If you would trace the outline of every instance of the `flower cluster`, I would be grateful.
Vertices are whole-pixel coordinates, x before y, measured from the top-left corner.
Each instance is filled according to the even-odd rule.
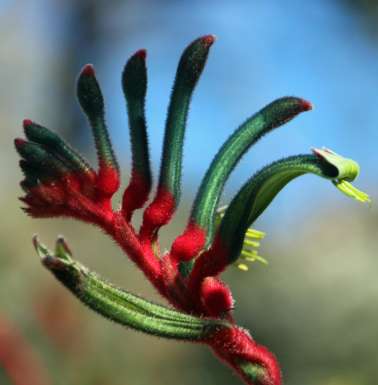
[[[34,243],[43,263],[59,281],[84,303],[100,314],[126,326],[154,335],[181,340],[188,340],[208,345],[218,357],[236,371],[247,384],[262,385],[281,385],[281,373],[276,358],[268,349],[258,344],[246,330],[237,326],[232,313],[234,302],[230,289],[219,277],[226,268],[235,263],[242,269],[247,269],[245,261],[263,260],[257,253],[258,242],[265,234],[249,228],[284,186],[299,175],[311,173],[331,181],[344,193],[361,201],[368,201],[368,196],[354,188],[350,183],[358,174],[358,164],[327,149],[314,149],[313,154],[292,156],[277,161],[261,169],[245,183],[227,207],[219,208],[219,200],[224,186],[230,174],[244,153],[265,134],[287,122],[300,113],[311,109],[310,102],[294,97],[283,97],[269,104],[244,122],[222,146],[209,167],[200,185],[184,232],[175,239],[169,251],[163,252],[159,246],[159,229],[169,223],[180,201],[181,191],[181,169],[186,121],[192,94],[205,65],[209,50],[215,39],[210,35],[195,40],[183,52],[177,70],[168,110],[160,171],[156,192],[145,210],[141,227],[137,230],[132,223],[133,212],[147,204],[152,186],[145,113],[144,109],[147,83],[146,50],[139,50],[128,60],[122,75],[122,85],[127,104],[132,154],[131,180],[123,195],[120,209],[113,209],[112,198],[120,185],[120,171],[109,137],[105,122],[103,97],[92,66],[86,65],[79,76],[77,87],[78,100],[91,125],[98,157],[97,171],[75,150],[52,131],[29,120],[24,120],[24,129],[27,140],[15,139],[16,148],[22,159],[19,163],[24,175],[21,185],[26,194],[20,199],[26,204],[25,211],[34,218],[70,217],[94,224],[111,236],[164,298],[168,300],[172,307],[158,305],[116,287],[102,279],[74,259],[65,241],[59,237],[54,253],[50,251],[34,237]]]

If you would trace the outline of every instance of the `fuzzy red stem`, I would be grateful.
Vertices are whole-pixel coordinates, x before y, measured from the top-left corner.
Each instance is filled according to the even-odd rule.
[[[102,195],[101,198],[94,201],[84,195],[80,191],[80,187],[70,175],[65,175],[62,180],[55,182],[51,185],[44,183],[30,189],[27,195],[22,200],[31,206],[25,209],[30,215],[38,217],[64,216],[85,221],[100,227],[116,241],[130,258],[141,270],[162,295],[165,295],[165,287],[161,275],[161,268],[159,259],[154,254],[151,248],[141,243],[131,224],[126,221],[121,211],[114,212],[110,205],[110,199]]]
[[[194,302],[192,301],[193,297],[187,289],[186,285],[179,271],[179,266],[180,262],[187,262],[194,258],[200,251],[205,243],[206,237],[206,232],[194,223],[190,222],[183,234],[176,238],[172,245],[170,253],[164,256],[162,261],[162,265],[164,272],[164,280],[167,287],[167,292],[170,293],[173,298],[180,298],[179,302],[174,304],[182,310],[191,312],[195,312],[199,314],[204,314],[205,312],[200,301],[196,297]]]
[[[189,277],[188,290],[194,298],[200,298],[200,293],[201,287],[203,280],[207,277],[216,277],[225,270],[228,265],[228,257],[229,253],[223,244],[221,239],[218,234],[214,240],[212,247],[207,251],[200,255],[196,260],[192,271]]]
[[[172,262],[177,264],[179,262],[186,262],[191,260],[197,256],[204,246],[206,241],[206,232],[199,226],[195,222],[190,222],[185,230],[183,234],[176,238],[172,245],[171,251],[170,253]]]
[[[131,260],[142,270],[145,275],[158,291],[165,297],[165,287],[162,280],[162,274],[160,261],[154,253],[151,248],[147,247],[141,243],[131,224],[126,221],[121,211],[119,211],[114,213],[112,223],[104,227],[105,231],[114,238],[114,239],[121,247]]]
[[[102,207],[106,210],[111,210],[111,199],[114,194],[118,189],[120,185],[120,178],[119,171],[115,168],[105,163],[104,161],[100,160],[99,167],[98,176],[96,185],[97,195],[96,202]]]
[[[231,328],[223,328],[214,333],[207,342],[217,357],[235,370],[242,379],[249,385],[282,385],[282,380],[280,368],[276,358],[267,348],[256,343],[252,338],[247,331],[241,328],[235,326]],[[266,375],[257,382],[251,382],[242,371],[240,367],[240,362],[245,362],[260,365],[265,369]]]
[[[175,202],[174,197],[171,192],[161,187],[159,188],[155,198],[148,208],[145,210],[144,214],[143,221],[140,232],[140,235],[142,242],[147,242],[151,243],[155,238],[160,227],[168,223],[173,215],[175,208]]]
[[[142,207],[148,199],[148,197],[150,190],[150,183],[146,181],[143,175],[140,174],[133,168],[130,182],[124,193],[122,201],[122,211],[126,221],[130,221],[134,210]]]

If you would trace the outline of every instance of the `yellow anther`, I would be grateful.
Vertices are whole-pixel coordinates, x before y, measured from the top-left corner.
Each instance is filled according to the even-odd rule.
[[[236,266],[240,269],[244,271],[248,271],[248,265],[240,262],[241,260],[252,263],[257,262],[264,264],[268,264],[267,260],[262,257],[258,254],[258,251],[254,249],[260,247],[260,242],[255,240],[262,240],[265,236],[264,232],[249,228],[246,232],[245,239],[243,243],[243,247],[238,261],[236,262]]]
[[[244,239],[244,245],[257,248],[260,246],[260,242],[256,241],[252,241],[248,240],[247,236],[245,241]]]
[[[257,251],[255,250],[251,250],[251,251],[243,249],[241,253],[241,257],[250,258],[255,258],[257,255]]]
[[[259,248],[260,244],[260,240],[264,238],[266,234],[264,232],[250,228],[248,228],[246,232],[242,250],[239,258],[234,264],[237,268],[243,271],[248,271],[249,269],[248,265],[240,261],[246,261],[252,263],[257,261],[263,264],[268,264],[267,260],[260,256],[258,254],[257,250],[253,250]],[[227,206],[223,206],[217,209],[216,214],[215,222],[216,226],[219,226],[227,208]]]
[[[248,271],[249,269],[247,265],[242,263],[238,263],[240,264],[237,264],[237,266],[240,270],[244,271]]]
[[[247,238],[262,239],[265,237],[266,233],[250,228],[249,228],[246,233],[246,236]]]
[[[250,263],[256,262],[256,257],[254,257],[242,256],[242,259],[248,262],[252,262]]]
[[[255,260],[265,265],[268,265],[268,261],[266,259],[259,255],[256,255]]]

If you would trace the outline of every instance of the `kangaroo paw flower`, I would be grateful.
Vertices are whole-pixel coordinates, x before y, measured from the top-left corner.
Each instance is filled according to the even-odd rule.
[[[123,290],[108,282],[74,259],[68,245],[62,237],[58,239],[53,253],[35,237],[33,242],[44,266],[85,305],[99,314],[122,325],[151,335],[207,345],[219,359],[235,371],[247,385],[282,385],[280,368],[276,357],[265,347],[257,343],[246,330],[236,325],[233,313],[235,304],[230,287],[219,276],[230,264],[247,271],[250,263],[268,263],[259,253],[260,242],[266,234],[251,227],[280,191],[292,180],[302,175],[310,173],[329,181],[346,195],[362,202],[370,202],[369,196],[351,185],[359,172],[358,164],[327,149],[314,149],[313,154],[292,156],[274,162],[258,171],[245,183],[227,206],[218,208],[224,185],[241,158],[262,136],[313,107],[308,101],[297,97],[284,97],[274,101],[246,120],[225,142],[212,161],[200,185],[184,230],[173,242],[169,250],[162,253],[159,244],[159,229],[171,220],[180,202],[182,161],[186,124],[192,95],[205,66],[210,49],[215,40],[214,35],[206,35],[194,41],[184,50],[178,66],[168,109],[160,169],[156,192],[148,204],[152,183],[145,108],[147,84],[146,50],[139,50],[127,61],[122,74],[122,85],[128,113],[132,163],[130,181],[123,194],[121,208],[114,211],[111,199],[120,186],[120,171],[105,122],[104,100],[92,65],[86,65],[80,73],[77,85],[78,100],[90,123],[97,153],[98,167],[93,169],[87,160],[54,132],[29,120],[24,121],[25,139],[15,139],[15,147],[21,158],[19,165],[24,176],[20,186],[26,194],[19,199],[27,206],[23,208],[30,216],[43,218],[65,216],[95,224],[113,238],[129,258],[144,274],[158,292],[170,303],[171,307],[161,306]],[[141,228],[135,228],[131,221],[134,211],[145,206]]]

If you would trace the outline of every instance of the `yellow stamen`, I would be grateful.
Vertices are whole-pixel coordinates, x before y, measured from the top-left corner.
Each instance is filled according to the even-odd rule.
[[[260,246],[260,242],[256,241],[252,241],[248,240],[247,236],[246,239],[244,241],[244,245],[257,248]]]
[[[249,238],[262,239],[264,238],[266,234],[264,232],[256,230],[256,229],[249,228],[246,233],[246,237]]]
[[[250,252],[243,250],[241,254],[240,258],[249,262],[255,262],[257,261],[263,264],[267,265],[268,263],[268,261],[264,258],[259,255],[258,254],[256,250],[254,250],[251,252]]]
[[[240,270],[244,271],[248,271],[249,269],[247,265],[242,263],[238,263],[240,264],[237,264],[237,266]]]
[[[260,247],[260,240],[264,238],[266,234],[263,232],[252,228],[248,228],[246,232],[242,250],[239,258],[234,264],[237,268],[243,271],[249,271],[249,266],[241,261],[245,261],[250,263],[259,262],[265,265],[268,264],[267,260],[259,255],[256,249]],[[219,226],[227,208],[227,206],[218,207],[215,221],[217,227]]]
[[[265,265],[268,265],[269,262],[266,259],[259,255],[258,255],[255,257],[256,261],[257,261]]]
[[[243,249],[242,248],[241,257],[251,258],[255,258],[257,255],[257,251],[255,250],[247,251],[249,250]]]

